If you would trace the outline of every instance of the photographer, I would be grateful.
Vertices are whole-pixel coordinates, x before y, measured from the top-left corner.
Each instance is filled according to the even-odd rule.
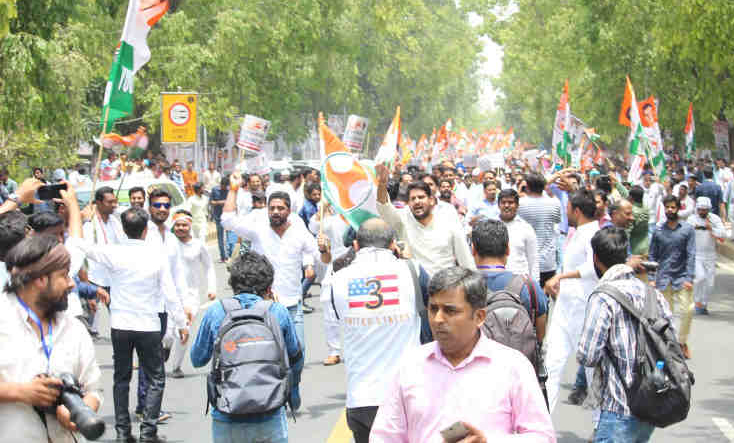
[[[72,422],[70,410],[59,402],[63,382],[55,376],[68,373],[78,380],[84,403],[96,412],[102,400],[98,385],[101,373],[96,361],[92,341],[81,322],[67,313],[68,296],[74,285],[69,275],[71,260],[69,252],[53,235],[38,235],[24,239],[7,253],[5,260],[11,278],[1,297],[6,298],[7,309],[0,312],[0,431],[0,441],[27,442],[73,442],[80,437],[71,434],[77,430],[77,424]]]

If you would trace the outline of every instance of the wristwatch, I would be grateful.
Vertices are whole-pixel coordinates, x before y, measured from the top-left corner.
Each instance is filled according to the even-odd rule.
[[[20,206],[20,201],[19,197],[16,193],[12,193],[8,195],[8,200],[13,201],[16,205]]]

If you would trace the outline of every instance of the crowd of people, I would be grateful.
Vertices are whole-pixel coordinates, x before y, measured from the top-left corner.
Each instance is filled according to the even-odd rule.
[[[73,373],[87,406],[96,411],[102,401],[101,374],[94,350],[103,309],[109,312],[113,360],[114,426],[118,442],[159,442],[158,424],[171,417],[162,407],[168,361],[170,378],[183,378],[182,365],[188,354],[194,368],[212,364],[205,389],[212,408],[212,441],[288,441],[287,411],[297,412],[302,402],[299,385],[307,350],[303,316],[315,310],[307,302],[313,283],[320,284],[319,299],[328,354],[322,357],[325,366],[344,363],[347,375],[346,418],[356,442],[486,442],[499,435],[521,434],[529,441],[556,442],[551,414],[558,403],[562,373],[570,359],[579,365],[569,403],[589,407],[595,442],[648,442],[655,426],[635,416],[630,407],[630,387],[640,380],[635,319],[603,287],[613,287],[637,310],[656,302],[661,318],[676,333],[675,347],[686,360],[694,353],[689,341],[695,315],[707,315],[715,280],[716,244],[730,237],[734,175],[724,161],[681,161],[675,155],[668,160],[672,178],[661,180],[646,168],[639,183],[628,183],[620,163],[608,162],[588,171],[559,167],[546,171],[509,157],[503,168],[485,170],[449,160],[377,167],[377,216],[352,226],[322,196],[319,170],[296,168],[271,174],[221,174],[212,163],[204,173],[147,152],[145,158],[130,160],[110,154],[97,170],[99,180],[90,205],[80,209],[75,190],[91,181],[84,165],[71,172],[55,169],[52,182],[68,184],[52,201],[39,200],[38,189],[47,183],[40,168],[19,185],[0,169],[0,282],[0,344],[8,357],[0,361],[0,437],[8,441],[74,442],[78,429],[65,405],[59,404],[60,374]],[[171,180],[187,194],[185,207],[172,211],[172,196],[163,188],[130,187],[127,210],[118,207],[119,192],[104,183],[123,176]],[[215,265],[206,245],[209,219],[215,226],[219,261],[226,264],[234,297],[219,298]],[[137,415],[140,420],[139,441],[133,434],[129,403],[134,350],[138,360]],[[215,301],[199,313],[202,299]],[[197,316],[202,317],[198,330],[191,330]]]

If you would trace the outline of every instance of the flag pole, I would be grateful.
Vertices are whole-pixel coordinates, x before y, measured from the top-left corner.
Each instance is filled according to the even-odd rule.
[[[93,200],[96,189],[97,182],[100,174],[99,168],[101,163],[103,150],[103,140],[106,133],[106,128],[110,110],[110,106],[108,105],[104,116],[103,123],[103,127],[100,134],[99,141],[99,150],[94,170],[95,171],[91,190],[90,197],[90,204]]]

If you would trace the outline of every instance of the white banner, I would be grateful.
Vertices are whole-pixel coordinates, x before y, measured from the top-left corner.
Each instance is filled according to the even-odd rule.
[[[269,130],[271,122],[249,114],[244,117],[237,143],[238,147],[252,153],[257,154],[262,150],[262,146]]]
[[[343,142],[345,146],[353,152],[361,152],[363,148],[368,126],[368,119],[366,118],[355,115],[350,115],[347,122],[346,130],[343,137]]]

